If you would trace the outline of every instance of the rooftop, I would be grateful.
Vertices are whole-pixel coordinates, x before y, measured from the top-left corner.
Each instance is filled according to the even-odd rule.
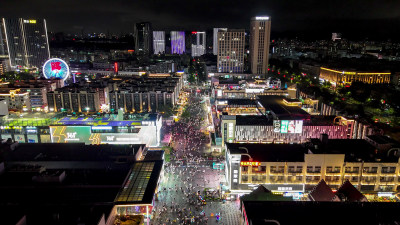
[[[226,143],[227,148],[230,154],[238,154],[247,153],[247,151],[242,148],[244,148],[248,150],[248,154],[252,157],[254,161],[265,162],[304,162],[304,156],[307,152],[307,150],[304,146],[297,144],[256,144],[230,143]],[[248,156],[242,155],[242,161],[247,161],[249,160]]]
[[[163,164],[163,160],[158,160],[156,161],[144,161],[136,162],[129,173],[120,191],[115,199],[115,203],[118,205],[135,204],[152,204],[153,198]]]
[[[361,203],[337,202],[323,202],[301,201],[243,201],[243,203],[249,224],[278,224],[275,222],[267,222],[273,220],[278,221],[281,225],[304,224],[312,225],[329,224],[377,224],[388,224],[392,225],[400,223],[400,215],[398,211],[400,203],[373,203],[365,202]]]
[[[282,96],[263,95],[259,95],[258,97],[257,95],[257,101],[265,108],[267,112],[270,111],[279,119],[309,119],[311,116],[305,111],[299,107],[297,106],[290,106],[286,105],[283,101],[285,98]]]
[[[365,140],[361,139],[328,139],[325,144],[319,139],[310,139],[311,146],[308,148],[315,154],[345,154],[345,162],[356,162],[360,161],[369,162],[379,162],[377,161],[386,162],[398,162],[398,157],[390,155],[391,156],[387,156],[387,152],[379,152],[375,147],[370,144]],[[315,148],[316,144],[318,146],[316,150]]]
[[[268,119],[266,116],[262,115],[236,115],[236,125],[247,125],[262,126],[273,125],[272,120],[268,120]]]

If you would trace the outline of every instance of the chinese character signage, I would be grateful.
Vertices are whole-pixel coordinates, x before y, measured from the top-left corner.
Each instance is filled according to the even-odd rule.
[[[243,162],[243,161],[239,164],[242,166],[260,166],[261,165],[260,162]]]

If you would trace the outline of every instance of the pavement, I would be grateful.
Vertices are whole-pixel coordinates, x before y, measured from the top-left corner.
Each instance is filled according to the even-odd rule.
[[[209,140],[205,139],[202,130],[208,126],[207,121],[199,118],[206,118],[208,112],[204,102],[204,98],[197,93],[193,92],[189,97],[188,108],[193,116],[187,121],[182,120],[166,129],[172,132],[174,144],[171,146],[175,149],[174,157],[181,160],[172,160],[166,165],[164,176],[159,186],[158,200],[156,201],[152,221],[151,219],[150,224],[214,224],[234,225],[239,224],[240,213],[239,209],[240,201],[227,201],[224,203],[219,200],[206,200],[206,205],[201,206],[197,194],[199,190],[204,198],[204,188],[212,189],[216,191],[220,189],[221,182],[225,182],[225,177],[224,170],[214,170],[212,167],[212,161],[202,158],[204,152],[209,152]],[[220,213],[220,219],[217,223],[215,213]],[[191,218],[195,219],[193,223],[189,222]],[[185,161],[181,164],[177,161]],[[222,196],[216,193],[215,196]],[[188,219],[185,223],[184,218]]]

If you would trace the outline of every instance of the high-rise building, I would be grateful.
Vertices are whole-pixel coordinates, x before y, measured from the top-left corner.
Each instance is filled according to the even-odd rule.
[[[163,31],[153,31],[153,44],[154,54],[164,54],[165,52],[165,32]]]
[[[244,67],[244,58],[245,36],[245,29],[240,29],[238,30],[234,30],[218,31],[218,61],[217,65],[218,69],[218,72],[239,73],[243,73]]]
[[[199,32],[193,31],[191,35],[191,40],[192,44],[191,47],[191,53],[192,57],[195,57],[203,55],[206,53],[206,32]]]
[[[269,50],[270,42],[271,22],[271,18],[266,16],[259,17],[255,17],[251,18],[250,29],[250,60],[251,72],[254,74],[259,74],[266,75],[268,70]]]
[[[216,55],[218,54],[218,31],[225,31],[228,29],[226,28],[213,28],[213,54]]]
[[[49,46],[47,32],[46,20],[42,19],[41,20],[25,19],[21,18],[15,19],[2,18],[2,29],[0,36],[4,37],[6,42],[8,57],[9,55],[11,67],[16,68],[34,68],[32,67],[40,68],[46,60],[50,58]],[[0,54],[5,53],[5,47],[2,48],[0,43]],[[4,43],[1,39],[0,37],[0,42]]]
[[[152,36],[153,35],[151,23],[147,22],[144,22],[140,23],[136,23],[134,28],[135,46],[135,52],[138,54],[149,54],[153,52],[152,49],[153,45],[152,44],[153,39]]]
[[[171,54],[183,54],[185,51],[185,32],[183,31],[171,31]]]

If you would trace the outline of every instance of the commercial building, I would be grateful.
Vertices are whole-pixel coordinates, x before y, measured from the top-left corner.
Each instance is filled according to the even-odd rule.
[[[26,87],[25,85],[14,85],[23,93],[28,93],[29,97],[30,105],[30,109],[38,111],[42,111],[47,104],[47,91],[46,87],[42,86],[30,86]],[[15,89],[16,88],[0,88],[0,91],[11,91]]]
[[[74,143],[97,144],[146,144],[147,146],[156,147],[160,145],[160,132],[162,125],[162,117],[157,114],[144,114],[116,115],[112,114],[108,117],[84,116],[75,117],[69,116],[65,117],[65,113],[55,113],[43,114],[27,114],[22,117],[11,115],[1,118],[0,123],[0,139],[17,141],[21,143]]]
[[[7,50],[11,66],[13,69],[32,68],[40,68],[50,56],[49,46],[47,32],[46,20],[42,19],[28,19],[20,18],[16,19],[6,18],[2,18],[2,29],[5,35],[7,46]]]
[[[270,42],[271,24],[271,18],[267,16],[261,16],[259,17],[255,17],[251,18],[250,29],[250,60],[251,70],[253,74],[258,74],[265,75],[268,73],[269,51]]]
[[[29,92],[25,91],[20,90],[22,89],[16,89],[0,88],[0,100],[6,100],[6,101],[8,105],[8,109],[14,111],[20,111],[24,110],[25,111],[30,111],[31,109],[30,99],[29,96]]]
[[[183,54],[185,51],[185,32],[183,31],[171,31],[170,35],[171,41],[171,54]]]
[[[221,31],[225,31],[228,29],[226,28],[213,28],[213,54],[216,55],[218,54],[218,33],[221,29]]]
[[[153,42],[152,44],[153,38],[153,32],[152,28],[151,23],[147,22],[142,22],[140,23],[136,23],[134,27],[135,46],[135,50],[136,54],[151,54],[153,51]]]
[[[100,98],[99,91],[95,89],[92,90],[85,88],[64,87],[51,92],[47,92],[47,99],[48,103],[49,111],[60,112],[64,111],[73,112],[99,112],[101,104],[100,103]]]
[[[385,83],[389,85],[390,81],[391,72],[371,72],[357,71],[347,70],[349,71],[341,70],[343,71],[320,67],[320,73],[319,77],[321,80],[328,81],[334,85],[334,86],[339,85],[343,85],[350,84],[353,82],[361,82],[369,84],[381,84]]]
[[[310,191],[323,179],[333,189],[337,190],[348,179],[360,192],[396,192],[399,186],[399,156],[394,150],[380,151],[364,140],[353,140],[329,139],[323,134],[320,139],[313,139],[305,145],[293,144],[248,144],[226,143],[226,178],[228,186],[232,193],[243,193],[250,192],[256,186],[260,184],[270,185],[271,191],[278,192],[283,194],[293,192],[302,193]]]
[[[154,54],[164,54],[165,52],[165,32],[163,31],[153,31],[153,46]]]
[[[193,31],[191,35],[191,53],[192,57],[197,57],[205,54],[206,52],[206,32]]]
[[[2,188],[0,204],[2,224],[57,224],[61,221],[72,224],[112,225],[117,223],[122,215],[129,223],[129,219],[138,220],[142,222],[150,222],[151,215],[158,189],[158,185],[163,175],[163,151],[151,151],[144,145],[87,145],[75,143],[71,144],[4,144],[0,145],[2,161],[0,165],[2,174],[0,181]]]
[[[217,62],[218,72],[237,73],[243,73],[244,69],[244,59],[245,37],[245,30],[234,30],[229,29],[225,31],[219,29],[218,36],[218,60]]]

